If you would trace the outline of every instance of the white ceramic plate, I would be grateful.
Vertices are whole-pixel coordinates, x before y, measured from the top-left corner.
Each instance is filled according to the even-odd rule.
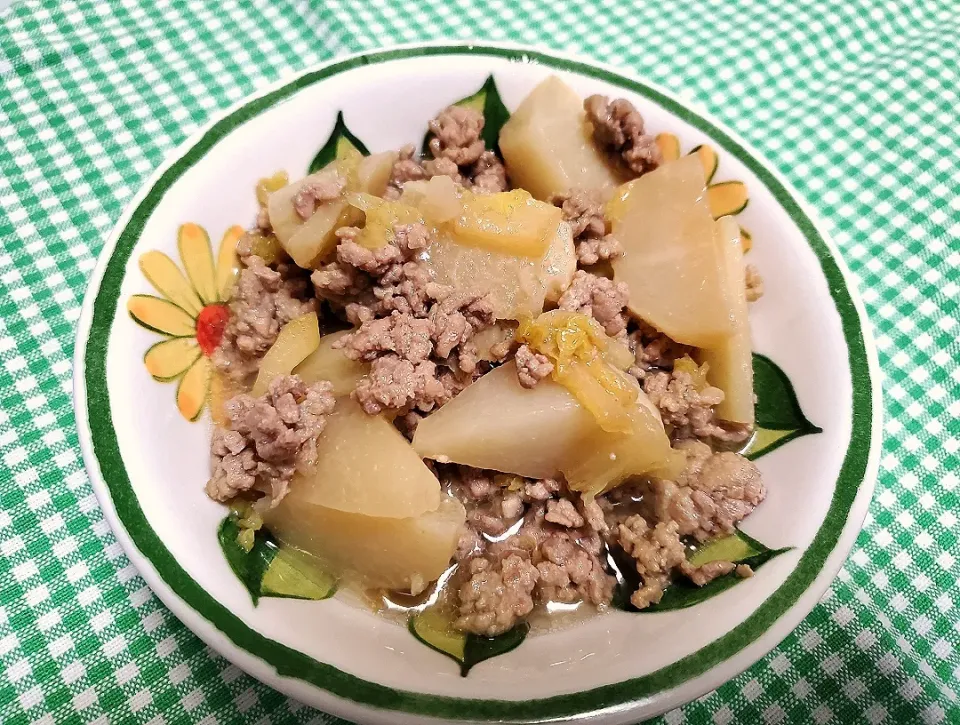
[[[75,362],[75,405],[85,462],[99,500],[124,549],[155,592],[186,625],[228,659],[270,685],[309,704],[353,721],[394,724],[426,721],[582,721],[623,724],[658,714],[712,690],[768,653],[811,610],[847,556],[867,508],[876,475],[880,414],[875,355],[860,305],[840,257],[781,178],[728,130],[684,106],[667,92],[599,66],[518,48],[456,45],[404,48],[349,57],[311,70],[239,104],[195,136],[151,179],[121,218],[92,279],[80,321]],[[329,135],[340,110],[352,132],[374,152],[423,139],[427,120],[443,107],[476,91],[491,73],[505,105],[511,110],[542,77],[557,72],[582,95],[597,92],[629,98],[643,113],[651,131],[674,133],[684,151],[705,143],[717,151],[720,163],[713,182],[736,180],[745,183],[750,202],[737,218],[754,240],[748,259],[760,268],[767,293],[751,310],[756,350],[776,362],[792,383],[803,414],[822,431],[793,439],[757,460],[769,488],[768,498],[745,523],[744,530],[769,546],[794,548],[766,564],[756,576],[693,608],[655,614],[610,613],[572,629],[528,638],[517,650],[482,663],[463,679],[452,661],[416,642],[404,628],[335,599],[318,602],[263,598],[257,608],[226,564],[214,533],[225,511],[202,494],[209,464],[207,415],[189,423],[173,404],[176,386],[155,382],[144,366],[143,352],[164,338],[137,325],[125,311],[130,295],[153,292],[136,260],[147,250],[162,250],[176,260],[178,225],[191,220],[208,230],[216,241],[232,224],[248,225],[256,210],[252,186],[280,167],[300,176]]]

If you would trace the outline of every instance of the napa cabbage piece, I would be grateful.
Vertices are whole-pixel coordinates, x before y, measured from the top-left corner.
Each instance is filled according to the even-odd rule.
[[[714,410],[720,419],[749,426],[754,426],[754,399],[751,332],[745,287],[743,254],[739,224],[731,217],[723,217],[718,221],[719,233],[719,243],[723,258],[722,269],[731,305],[732,334],[715,344],[700,350],[697,357],[707,369],[706,376],[707,381],[724,392],[724,399]]]
[[[290,487],[291,491],[296,491],[298,500],[331,509],[381,518],[410,518],[436,509],[441,499],[441,488],[437,479],[398,430],[383,416],[366,414],[354,400],[346,397],[339,399],[317,442],[317,463],[310,471],[296,473]]]
[[[255,193],[258,204],[262,210],[267,207],[270,195],[278,191],[289,184],[289,177],[286,171],[280,170],[268,177],[264,177],[259,179],[255,187]]]
[[[304,551],[318,558],[328,570],[343,574],[355,573],[365,586],[419,592],[426,584],[439,578],[449,566],[458,544],[465,521],[465,509],[457,499],[444,495],[435,509],[416,516],[404,518],[386,518],[342,511],[326,507],[305,499],[301,489],[292,485],[290,492],[277,507],[263,514],[265,523],[273,535],[284,544]]]
[[[537,199],[549,200],[552,195],[566,193],[575,188],[597,191],[606,199],[625,178],[612,162],[595,144],[583,107],[583,99],[557,76],[549,76],[528,94],[501,129],[499,143],[509,176],[514,185],[527,190]]]
[[[286,255],[276,236],[273,232],[265,233],[259,230],[246,231],[247,242],[251,250],[251,254],[258,256],[268,265],[276,263]],[[290,184],[288,174],[281,170],[270,176],[259,179],[255,189],[255,193],[259,208],[263,210],[267,209],[270,195]]]
[[[271,381],[279,375],[287,375],[308,356],[316,350],[320,342],[318,317],[314,311],[286,323],[281,329],[275,342],[261,360],[257,377],[251,392],[252,396],[260,396],[267,392]]]
[[[364,157],[350,146],[344,151],[344,155],[318,172],[286,186],[270,194],[267,206],[269,217],[274,233],[288,255],[301,267],[312,268],[333,250],[337,242],[335,232],[339,227],[356,223],[362,216],[357,209],[348,204],[347,196],[352,193],[364,193],[378,196],[384,193],[397,153],[390,151]],[[344,192],[338,198],[318,205],[313,215],[304,221],[295,211],[292,201],[303,186],[317,180],[336,176],[344,185]]]
[[[612,262],[615,281],[626,283],[629,290],[628,308],[632,313],[679,342],[698,347],[713,347],[732,334],[731,303],[728,293],[728,281],[718,236],[719,232],[708,207],[702,166],[696,154],[669,163],[619,188],[605,209],[612,224],[612,233],[623,245],[624,255]]]
[[[354,240],[362,246],[372,249],[381,247],[393,240],[394,226],[420,223],[424,223],[424,219],[417,209],[400,201],[389,201],[364,192],[348,195],[348,202],[351,206],[363,212],[364,220],[362,230]]]
[[[454,239],[457,243],[516,256],[542,258],[549,247],[561,222],[561,210],[554,206],[537,201],[525,190],[518,189],[508,192],[485,194],[464,193],[460,214],[455,217],[453,224]]]
[[[675,361],[673,368],[674,372],[679,373],[685,373],[690,377],[691,383],[695,390],[702,391],[705,387],[709,385],[708,376],[709,365],[705,363],[699,364],[692,358],[688,355],[685,355]]]
[[[272,233],[265,234],[259,231],[246,231],[247,242],[250,248],[250,253],[261,258],[265,264],[270,265],[277,263],[286,257],[286,253],[276,236]]]
[[[632,415],[640,390],[635,379],[623,372],[623,365],[626,361],[623,347],[609,338],[596,320],[582,313],[558,310],[540,314],[537,318],[522,320],[514,338],[547,357],[554,364],[553,379],[566,387],[595,418],[604,431],[612,433],[629,433],[635,424]]]
[[[369,364],[347,358],[342,349],[334,348],[334,343],[342,337],[352,332],[352,330],[344,330],[322,336],[316,349],[294,368],[293,372],[308,384],[325,380],[333,384],[333,392],[335,396],[349,395],[355,388],[359,379],[369,371]]]

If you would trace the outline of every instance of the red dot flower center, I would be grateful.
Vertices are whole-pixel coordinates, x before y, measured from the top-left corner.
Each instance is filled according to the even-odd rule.
[[[196,339],[204,355],[209,357],[220,344],[229,316],[229,311],[226,305],[216,304],[205,306],[200,312],[196,321]]]

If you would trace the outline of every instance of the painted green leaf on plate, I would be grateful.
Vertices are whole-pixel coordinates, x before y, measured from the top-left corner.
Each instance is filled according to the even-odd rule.
[[[630,596],[641,583],[632,559],[621,550],[615,548],[611,550],[608,560],[613,568],[617,581],[611,606],[626,611],[644,613],[653,613],[688,608],[712,598],[743,580],[734,572],[723,575],[700,587],[684,577],[677,577],[666,589],[660,602],[638,611],[630,602]],[[738,529],[733,535],[706,543],[687,554],[690,563],[699,567],[714,561],[730,561],[748,565],[755,571],[772,559],[791,548],[771,549]]]
[[[346,126],[342,111],[338,111],[333,131],[324,145],[313,159],[309,166],[308,173],[312,174],[320,170],[338,158],[342,158],[347,150],[351,146],[365,156],[370,154],[365,144],[356,137]]]
[[[518,647],[525,639],[529,631],[529,626],[525,621],[499,636],[487,637],[465,633],[453,627],[454,616],[450,609],[438,606],[433,606],[410,616],[408,624],[409,630],[416,639],[431,648],[451,658],[459,664],[461,677],[466,677],[474,666],[490,658],[504,654]]]
[[[482,113],[485,120],[484,128],[481,135],[486,148],[500,153],[498,143],[500,131],[511,115],[503,103],[492,74],[490,75],[478,91],[452,104],[458,106],[471,108]],[[422,145],[422,153],[425,157],[430,158],[429,140],[431,136],[429,132],[425,135]]]
[[[249,552],[240,541],[242,530],[238,523],[236,515],[229,515],[221,523],[218,529],[218,541],[230,567],[249,592],[255,606],[261,597],[319,600],[328,598],[336,592],[337,578],[317,567],[305,554],[282,546],[265,530],[256,531]]]
[[[803,436],[822,432],[821,428],[811,423],[804,415],[792,385],[784,372],[770,358],[757,353],[753,353],[754,387],[757,398],[755,410],[756,420],[756,433],[742,452],[745,456],[752,460],[772,451],[790,441]]]

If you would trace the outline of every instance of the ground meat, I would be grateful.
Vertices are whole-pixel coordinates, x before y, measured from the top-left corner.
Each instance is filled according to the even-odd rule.
[[[598,238],[606,235],[606,224],[603,213],[603,205],[597,193],[576,189],[568,193],[553,195],[550,199],[550,203],[561,208],[562,214],[562,219],[570,225],[574,239],[583,237]]]
[[[587,527],[599,533],[606,533],[609,527],[605,519],[605,515],[603,510],[596,498],[590,497],[581,497],[580,502],[580,510]]]
[[[428,228],[422,224],[417,223],[415,224],[403,224],[395,225],[393,229],[392,245],[398,248],[404,256],[405,259],[409,259],[413,254],[428,247],[432,240],[430,232]]]
[[[585,520],[574,504],[568,498],[564,498],[557,500],[548,500],[546,509],[545,520],[567,528],[578,528],[584,526]]]
[[[353,266],[336,262],[332,262],[323,266],[312,274],[310,279],[314,286],[318,297],[335,301],[341,301],[347,297],[357,297],[371,288],[370,278]]]
[[[557,601],[569,603],[581,600],[599,606],[609,604],[615,581],[606,571],[603,558],[603,544],[598,532],[592,529],[570,498],[559,498],[532,506],[526,515],[522,527],[512,537],[486,545],[484,556],[493,560],[519,551],[528,556],[539,572],[540,578],[535,591],[535,602]]]
[[[519,621],[529,615],[534,605],[532,593],[539,577],[538,570],[527,560],[518,555],[512,555],[500,560],[491,560],[483,557],[472,559],[468,564],[469,579],[459,588],[459,617],[454,624],[459,629],[489,637],[508,631]]]
[[[468,166],[477,162],[486,148],[481,135],[485,121],[483,113],[474,109],[460,106],[450,106],[429,122],[429,129],[433,136],[429,142],[429,148],[435,159],[448,158],[458,166]]]
[[[480,566],[484,572],[496,572],[502,561],[516,555],[536,568],[539,579],[532,593],[532,604],[550,601],[574,602],[582,600],[597,605],[606,605],[610,600],[615,581],[604,568],[604,550],[600,534],[606,527],[600,507],[582,500],[578,494],[568,492],[561,481],[553,479],[532,480],[513,475],[461,466],[438,466],[438,475],[445,490],[462,501],[467,509],[466,527],[459,543],[457,557],[465,576],[469,575],[472,567]],[[485,611],[495,606],[494,599],[505,594],[492,591]],[[479,558],[487,561],[482,565],[474,564]]]
[[[724,398],[723,390],[707,385],[698,389],[697,383],[688,371],[675,370],[671,372],[660,371],[651,373],[644,378],[644,389],[653,404],[659,407],[664,424],[677,428],[690,428],[693,435],[697,437],[709,437],[713,431],[713,407],[722,402]]]
[[[743,578],[751,578],[754,574],[754,570],[750,565],[746,564],[738,564],[735,570],[738,577]]]
[[[638,176],[654,169],[661,163],[661,154],[653,136],[644,133],[644,121],[641,115],[631,103],[624,99],[617,99],[611,102],[607,97],[600,95],[593,95],[584,100],[584,108],[593,127],[593,135],[600,146],[621,156],[626,166]]]
[[[468,342],[476,331],[492,324],[492,308],[487,297],[450,292],[449,288],[434,286],[430,292],[441,297],[430,307],[427,318],[415,317],[412,313],[394,311],[390,317],[365,320],[356,331],[338,340],[336,346],[342,348],[346,356],[355,360],[374,361],[385,353],[394,353],[389,362],[379,369],[384,375],[382,383],[399,375],[409,384],[431,370],[436,374],[436,366],[431,367],[419,365],[432,356],[439,360],[447,360],[458,348],[467,347],[458,358],[458,366],[469,374],[478,370],[475,348],[468,347]],[[464,386],[461,379],[440,380],[448,392],[459,392]],[[416,404],[428,411],[442,396],[431,395]],[[403,391],[423,390],[424,394],[435,388],[417,386],[405,387]],[[396,365],[399,360],[410,362],[418,367]]]
[[[726,520],[723,528],[717,526],[718,520],[696,519],[696,512],[683,511],[681,516],[674,517],[672,508],[678,501],[663,501],[661,488],[655,487],[646,494],[660,499],[655,510],[648,510],[643,514],[633,514],[616,524],[614,540],[633,559],[642,583],[631,597],[631,602],[638,610],[659,602],[672,576],[681,574],[698,586],[703,586],[715,579],[735,571],[742,577],[752,576],[753,571],[749,566],[723,560],[713,561],[699,567],[690,566],[681,536],[693,536],[702,541],[732,532],[735,521]],[[691,451],[687,470],[684,474],[692,485],[699,485],[699,479],[712,456],[708,447],[700,443],[693,443],[697,448]],[[712,513],[721,507],[713,506]]]
[[[533,388],[541,380],[551,375],[554,369],[552,362],[544,355],[533,351],[526,344],[518,346],[515,356],[518,378],[521,385],[526,388]]]
[[[279,376],[272,381],[266,394],[257,398],[243,393],[227,402],[225,408],[230,424],[225,428],[217,427],[213,433],[211,453],[213,473],[206,486],[207,495],[218,501],[228,501],[242,491],[257,490],[265,493],[273,506],[283,498],[295,471],[308,468],[316,463],[316,440],[325,427],[327,416],[333,411],[335,402],[331,383],[324,381],[307,385],[297,376]]]
[[[616,282],[584,270],[578,270],[574,276],[573,282],[560,298],[558,304],[560,309],[580,312],[592,316],[603,326],[606,333],[614,337],[626,334],[627,320],[625,309],[629,294],[626,284]]]
[[[426,361],[434,351],[435,324],[430,320],[415,317],[408,313],[402,313],[394,311],[390,316],[366,321],[354,332],[342,337],[334,343],[334,347],[342,349],[345,356],[352,360],[373,361],[384,353],[396,353],[394,357],[414,363]]]
[[[493,306],[489,297],[461,292],[439,285],[431,285],[427,293],[437,301],[429,310],[429,319],[433,326],[433,337],[435,344],[435,354],[437,358],[447,358],[455,349],[470,340],[476,332],[491,326],[494,321]]]
[[[634,559],[636,568],[641,580],[641,586],[631,595],[631,602],[636,608],[641,609],[660,601],[672,570],[686,561],[685,548],[679,537],[677,524],[673,522],[665,523],[661,522],[651,529],[644,517],[634,514],[618,525],[616,534],[618,542],[625,552]]]
[[[484,151],[475,163],[465,166],[459,166],[449,158],[444,157],[423,160],[423,169],[428,179],[438,176],[446,176],[452,179],[456,184],[479,194],[494,193],[506,191],[508,187],[505,166],[493,151]]]
[[[600,238],[585,238],[576,243],[576,251],[579,264],[583,266],[589,266],[594,265],[601,261],[609,261],[623,256],[624,251],[621,242],[611,235],[606,235]]]
[[[480,141],[480,152],[474,160],[461,166],[448,153],[459,158],[472,159],[474,148],[465,153],[446,148],[434,158],[421,161],[415,158],[415,150],[412,144],[401,149],[398,159],[393,166],[384,196],[387,200],[395,200],[400,198],[404,184],[409,181],[416,181],[428,179],[438,176],[448,176],[458,185],[471,189],[477,193],[494,193],[509,189],[504,164],[493,151],[483,151],[483,141]]]
[[[391,268],[372,288],[373,299],[367,306],[370,314],[355,315],[361,320],[388,314],[394,311],[421,317],[427,314],[431,300],[428,285],[432,284],[433,276],[428,268],[416,261],[409,261]]]
[[[499,537],[521,518],[525,509],[524,502],[519,492],[523,478],[464,466],[443,466],[438,474],[444,488],[450,494],[455,496],[464,503],[467,513],[465,529],[466,533],[461,542],[458,561],[483,552],[488,541],[485,537]]]
[[[402,251],[396,245],[388,244],[372,249],[362,246],[341,234],[345,230],[338,230],[338,234],[341,238],[336,250],[337,259],[341,264],[353,267],[376,277],[381,277],[392,267],[405,261]]]
[[[389,200],[395,200],[400,198],[404,184],[409,181],[418,181],[428,178],[427,174],[423,167],[414,157],[416,153],[415,145],[409,144],[400,149],[397,160],[392,167],[386,190],[383,196]]]
[[[391,243],[372,250],[353,242],[357,229],[350,227],[340,229],[337,233],[341,240],[337,248],[337,260],[322,267],[311,276],[318,296],[328,300],[342,310],[348,321],[355,325],[397,312],[423,317],[427,314],[429,302],[427,291],[433,277],[428,269],[412,258],[430,242],[429,231],[421,224],[394,226]]]
[[[395,225],[392,231],[390,243],[374,250],[368,249],[353,241],[358,231],[350,226],[337,231],[341,240],[337,248],[337,260],[323,267],[312,275],[312,279],[318,296],[330,300],[344,315],[350,323],[356,325],[397,312],[422,317],[426,316],[430,301],[427,287],[433,282],[430,270],[415,259],[416,254],[430,243],[430,233],[422,224]]]
[[[270,268],[256,254],[243,257],[245,266],[240,272],[229,306],[230,315],[220,345],[211,358],[217,370],[237,380],[243,380],[257,371],[260,359],[275,341],[282,326],[293,319],[316,310],[316,300],[309,296],[310,286],[304,272],[291,265],[279,265],[277,269]]]
[[[561,491],[562,487],[561,482],[556,479],[542,479],[535,481],[529,481],[524,484],[524,496],[529,501],[545,501]]]
[[[594,265],[603,260],[610,260],[622,256],[623,248],[620,242],[611,235],[606,234],[606,224],[603,213],[603,205],[596,193],[581,190],[575,190],[568,193],[551,196],[551,203],[561,208],[563,220],[569,224],[574,238],[579,263],[584,266]]]
[[[764,293],[764,285],[763,280],[759,273],[758,269],[752,264],[745,265],[745,274],[746,294],[748,302],[754,302],[760,299]]]
[[[470,168],[467,175],[471,183],[472,190],[477,193],[496,193],[505,191],[509,188],[505,166],[493,151],[484,151],[479,158]]]
[[[500,474],[494,471],[476,468],[464,465],[457,465],[446,468],[442,480],[446,489],[464,502],[481,502],[494,500],[501,496],[512,479],[508,474]]]
[[[478,369],[472,374],[442,366],[438,366],[438,378],[444,389],[444,397],[436,404],[439,406],[456,396],[483,374],[487,369],[482,370]]]
[[[475,342],[471,340],[467,340],[460,345],[456,357],[456,366],[463,372],[472,374],[479,372],[479,367],[484,362],[480,356],[479,351]]]
[[[611,599],[615,580],[606,571],[600,558],[571,539],[569,535],[552,534],[541,543],[535,557],[541,560],[536,564],[539,575],[537,587],[538,599],[543,602],[556,601],[570,603],[582,600],[595,605],[607,605]]]
[[[427,179],[439,176],[446,176],[452,179],[455,184],[466,187],[469,186],[469,182],[461,172],[461,168],[451,159],[444,157],[432,159],[427,159],[422,162]]]
[[[294,210],[301,219],[305,220],[310,218],[315,212],[319,204],[340,198],[346,184],[342,177],[334,172],[325,172],[303,184],[297,192],[293,199]]]
[[[511,332],[511,336],[507,338],[495,343],[489,347],[488,355],[488,359],[498,362],[503,362],[510,353],[513,345],[512,329]]]
[[[648,502],[653,519],[676,524],[680,535],[694,537],[700,542],[732,533],[736,525],[751,513],[765,499],[765,489],[758,467],[743,456],[730,452],[714,453],[707,444],[697,441],[684,441],[675,446],[687,456],[687,464],[682,474],[674,481],[655,479],[649,482],[650,496]]]
[[[508,497],[517,499],[522,508],[524,502],[519,493],[525,479],[517,475],[500,473],[492,470],[479,469],[464,465],[452,465],[446,465],[440,477],[444,490],[460,499],[468,506],[478,503],[494,503],[493,509],[513,509],[514,503],[504,504],[504,500]],[[519,519],[519,514],[510,514],[508,518]]]
[[[628,343],[635,355],[636,363],[628,372],[642,380],[650,369],[671,370],[676,360],[693,352],[693,348],[676,342],[666,335],[643,323],[639,324],[639,329],[630,333]]]
[[[455,560],[459,562],[469,561],[474,555],[482,552],[486,542],[479,530],[474,525],[467,525],[462,528],[456,551],[454,555]]]
[[[721,425],[715,416],[715,406],[724,400],[724,392],[718,388],[707,385],[700,388],[689,372],[674,369],[673,371],[650,371],[643,376],[643,387],[651,401],[660,411],[663,424],[672,428],[672,437],[676,440],[691,438],[711,439],[724,442],[741,442],[750,434],[746,427]]]
[[[415,363],[393,354],[387,354],[376,358],[371,365],[370,372],[358,381],[353,394],[355,399],[368,414],[375,415],[387,409],[399,410],[414,407],[425,412],[430,410],[449,399],[447,391],[437,376],[436,364],[428,360]]]
[[[430,411],[453,397],[487,369],[470,339],[478,332],[494,324],[493,308],[489,298],[456,291],[451,287],[435,283],[428,267],[416,259],[416,254],[430,244],[430,231],[421,224],[395,225],[388,245],[372,250],[353,242],[353,232],[343,232],[337,250],[337,261],[314,273],[313,278],[319,295],[343,305],[344,316],[358,328],[336,342],[349,359],[372,362],[371,371],[357,385],[354,395],[368,413],[377,413],[385,409]],[[341,291],[352,287],[362,293],[354,300],[338,295]]]
[[[524,503],[522,497],[516,493],[510,493],[504,495],[503,499],[500,506],[503,517],[508,520],[516,520],[524,513]]]
[[[472,374],[451,370],[427,359],[414,362],[391,352],[376,355],[372,362],[369,372],[357,382],[353,396],[368,414],[377,414],[386,410],[397,410],[408,414],[417,411],[428,412],[442,405],[457,395],[485,371],[475,368]],[[401,421],[397,427],[410,438],[416,426],[410,427],[414,419]]]

